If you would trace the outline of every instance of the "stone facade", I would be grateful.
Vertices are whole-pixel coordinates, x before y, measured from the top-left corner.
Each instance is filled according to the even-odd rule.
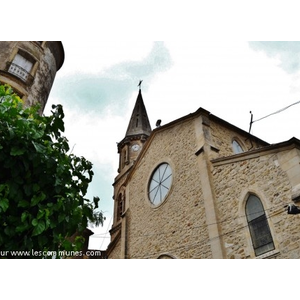
[[[221,223],[223,243],[225,246],[225,257],[230,258],[254,258],[255,256],[245,214],[245,203],[250,193],[257,195],[263,203],[275,246],[275,250],[265,254],[261,257],[292,258],[300,258],[300,235],[297,229],[300,221],[298,215],[288,215],[286,206],[292,202],[292,193],[293,185],[289,177],[288,172],[284,170],[284,164],[280,163],[280,160],[284,161],[289,157],[291,153],[298,153],[297,162],[294,167],[300,175],[299,152],[295,149],[299,146],[299,142],[295,140],[295,144],[291,141],[287,150],[285,146],[276,145],[271,147],[265,147],[261,149],[240,155],[234,158],[233,156],[213,161],[214,170],[213,168],[214,185],[217,202],[218,215],[221,216],[220,223]]]
[[[298,200],[300,179],[300,141],[294,138],[287,142],[271,145],[226,122],[203,109],[153,130],[136,159],[130,160],[127,168],[117,176],[114,185],[115,213],[113,226],[111,232],[111,243],[108,248],[108,258],[244,258],[300,258],[300,234],[298,230],[300,220],[298,215],[288,215],[286,206],[292,202],[293,194]],[[260,255],[255,254],[245,210],[246,202],[249,195],[256,195],[261,200],[274,244],[272,250]],[[153,173],[161,163],[168,163],[172,170],[172,184],[165,200],[159,205],[150,204],[148,192],[149,182]],[[124,196],[125,206],[121,216],[117,217],[118,196],[121,192]],[[233,140],[238,142],[244,152],[235,153],[232,144]]]
[[[24,101],[26,105],[32,105],[36,103],[40,103],[42,112],[45,106],[57,72],[61,67],[64,61],[64,50],[61,42],[48,41],[48,42],[9,41],[2,41],[0,44],[0,83],[4,84],[5,83],[10,85],[14,90]]]
[[[144,159],[140,161],[130,179],[129,192],[128,229],[128,247],[127,258],[156,258],[158,254],[168,254],[175,257],[190,258],[202,255],[204,259],[210,257],[210,250],[206,242],[199,245],[195,241],[195,237],[199,235],[204,240],[208,234],[205,224],[205,212],[203,202],[202,190],[198,180],[200,170],[196,167],[195,154],[196,144],[193,120],[186,120],[183,125],[179,124],[159,131],[155,136],[151,142],[151,148],[147,149],[144,154]],[[163,162],[169,163],[173,171],[172,187],[166,200],[159,207],[153,207],[148,200],[147,189],[147,183],[155,167]]]

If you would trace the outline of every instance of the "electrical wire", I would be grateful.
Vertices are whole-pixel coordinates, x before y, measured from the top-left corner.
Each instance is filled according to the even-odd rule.
[[[247,225],[243,226],[240,227],[212,238],[205,238],[199,241],[199,240],[189,244],[185,244],[177,247],[171,248],[169,248],[164,251],[165,250],[160,250],[160,253],[166,252],[170,253],[171,252],[182,250],[184,249],[186,251],[190,250],[196,247],[198,247],[206,243],[207,244],[212,241],[233,233],[235,233],[248,227],[248,223]],[[158,254],[157,252],[150,252],[145,254],[141,257],[136,255],[130,256],[130,258],[137,259],[137,258],[141,259],[152,258]],[[277,215],[286,212],[284,211],[280,211],[282,212],[277,212],[273,214],[265,218],[268,219]]]
[[[109,233],[109,228],[112,221],[112,215],[110,219],[110,220],[107,226],[107,233],[106,231],[105,235]],[[101,250],[104,242],[104,238],[107,238],[105,237],[107,236],[103,237],[102,243],[101,244],[100,248]]]
[[[137,235],[141,238],[146,237],[150,237],[162,235],[168,235],[174,233],[172,232],[177,232],[186,231],[186,228],[183,228],[181,224],[179,226],[175,228],[173,226],[172,230],[156,232],[154,233],[143,233],[139,235]],[[201,228],[202,227],[206,227],[221,224],[229,221],[233,221],[231,217],[229,217],[225,219],[220,221],[208,224],[203,224],[189,227],[188,230],[192,230]],[[271,211],[276,211],[282,208],[284,208],[288,205],[286,203],[282,201],[282,204],[278,204],[277,206],[267,209],[265,209],[260,212],[269,212],[270,213],[268,218],[273,216],[272,214],[271,216]],[[242,218],[246,218],[248,216],[244,215],[241,215],[243,216],[238,216],[235,220]],[[105,235],[109,234],[109,230],[107,232],[99,234],[97,234],[101,239],[100,235]],[[253,214],[248,214],[249,217]],[[258,213],[257,211],[256,213],[252,213],[254,214]],[[111,219],[109,223],[110,225],[111,221]]]
[[[300,101],[298,101],[296,102],[291,104],[277,111],[263,117],[253,121],[253,115],[251,110],[250,112],[251,116],[249,130],[249,134],[250,134],[253,122],[254,123],[260,121],[266,118],[279,113],[291,107],[292,106],[293,106],[300,103]]]
[[[164,251],[160,250],[160,253],[165,252],[171,252],[183,250],[187,251],[193,248],[198,247],[204,244],[212,241],[239,231],[243,230],[248,227],[248,223],[245,225],[241,226],[217,236],[212,238],[207,237],[201,240],[197,240],[191,243],[178,246],[173,248],[169,248]],[[269,219],[275,216],[286,212],[285,205],[280,204],[274,208],[274,207],[264,210],[264,212],[269,211],[271,212],[265,218]],[[170,230],[172,231],[167,231],[163,232],[155,233],[142,234],[138,236],[135,235],[136,241],[140,239],[139,243],[149,239],[149,237],[156,235],[156,236],[164,234],[171,234],[174,230]],[[229,220],[230,218],[224,220],[219,222],[209,224],[199,225],[192,227],[188,228],[188,230],[193,230],[198,229],[202,227],[206,227],[211,225],[223,223]],[[158,254],[157,252],[148,252],[150,253],[145,253],[141,256],[135,255],[129,257],[131,258],[150,258]],[[186,231],[187,229],[181,227],[179,231]],[[247,216],[245,215],[239,217],[235,219],[241,218],[245,218]],[[178,229],[174,231],[178,233]],[[166,239],[166,237],[163,238]]]
[[[187,229],[183,228],[182,229],[182,225],[177,226],[179,227],[172,228],[172,230],[166,231],[161,231],[157,233],[144,233],[140,235],[142,236],[150,236],[161,235],[165,235],[175,232],[185,231]],[[221,224],[233,220],[232,217],[231,216],[227,218],[223,220],[222,220],[212,223],[207,224],[207,223],[199,225],[189,227],[190,230],[197,229],[202,227],[206,227]],[[266,213],[264,212],[271,213],[287,206],[287,203],[281,200],[279,204],[268,209],[264,209],[261,213]],[[245,218],[247,217],[246,215],[243,215],[236,217],[234,220],[237,220],[241,218]],[[252,214],[248,214],[248,216],[255,215],[256,213],[260,213],[258,212],[256,212]]]
[[[292,106],[293,106],[300,103],[300,101],[298,101],[296,102],[291,104],[277,111],[263,117],[253,121],[251,118],[251,124],[255,122],[261,121],[262,120],[266,118],[279,113],[291,107]]]

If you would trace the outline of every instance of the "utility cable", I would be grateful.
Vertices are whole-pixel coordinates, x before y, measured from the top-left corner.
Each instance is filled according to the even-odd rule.
[[[154,233],[140,233],[138,236],[142,238],[145,237],[158,236],[163,235],[167,235],[171,233],[176,232],[186,231],[187,229],[182,227],[181,225],[177,225],[179,226],[175,228],[174,227],[170,230],[166,231],[162,231]],[[286,203],[284,202],[268,209],[265,209],[261,212],[264,213],[269,211],[269,215],[267,218],[271,218],[272,216],[276,215],[276,212],[281,209],[286,207],[287,205]],[[193,230],[198,229],[202,227],[206,227],[214,225],[221,224],[227,222],[231,220],[232,222],[232,217],[228,217],[227,219],[221,220],[217,222],[207,224],[203,224],[189,227],[188,230]],[[247,216],[246,215],[242,215],[235,218],[235,220],[237,220],[241,218],[246,218]],[[109,230],[107,232],[99,234],[96,235],[98,236],[105,235],[109,234]],[[260,213],[255,211],[254,215],[255,214]],[[109,223],[108,227],[110,225],[111,221],[111,219]],[[249,214],[247,215],[249,216],[253,214]]]
[[[294,103],[289,105],[288,106],[281,109],[268,115],[256,120],[252,121],[252,123],[257,122],[264,119],[268,117],[279,113],[291,107],[292,106],[293,106],[300,103],[300,101],[298,101]]]
[[[266,118],[279,113],[291,107],[292,106],[293,106],[300,103],[300,101],[298,101],[296,102],[291,104],[277,111],[263,117],[253,121],[253,115],[251,110],[250,112],[251,116],[249,129],[249,133],[251,132],[252,124],[256,122],[260,121]]]
[[[108,232],[109,234],[109,230],[108,230],[112,221],[112,217],[114,216],[111,216],[110,220],[107,226],[107,233],[106,231],[105,236]],[[100,248],[101,250],[104,242],[104,238],[103,238]]]
[[[186,251],[192,249],[196,247],[212,241],[230,234],[243,230],[249,226],[248,224],[224,233],[218,236],[211,238],[206,238],[187,244],[181,245],[177,247],[171,248],[166,249],[165,253],[166,252],[170,253],[171,252],[177,251],[183,249]],[[140,257],[138,255],[134,255],[129,258],[154,258],[152,257],[158,254],[157,252],[149,252]],[[280,212],[276,212],[273,214],[265,218],[268,219],[274,216],[285,212],[286,211],[282,211]],[[162,249],[160,252],[164,252]]]

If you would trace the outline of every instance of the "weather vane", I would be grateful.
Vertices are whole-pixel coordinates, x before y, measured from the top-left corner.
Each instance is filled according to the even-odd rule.
[[[141,85],[143,80],[140,80],[138,85],[140,90],[141,90]]]

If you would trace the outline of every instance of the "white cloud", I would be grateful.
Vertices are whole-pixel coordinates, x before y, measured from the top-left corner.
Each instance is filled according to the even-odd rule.
[[[300,70],[300,41],[284,41],[272,42],[268,41],[266,42],[251,42],[249,43],[252,48],[259,51],[263,51],[267,55],[270,57],[275,57],[278,61],[278,65],[284,70],[289,73],[294,73]]]

